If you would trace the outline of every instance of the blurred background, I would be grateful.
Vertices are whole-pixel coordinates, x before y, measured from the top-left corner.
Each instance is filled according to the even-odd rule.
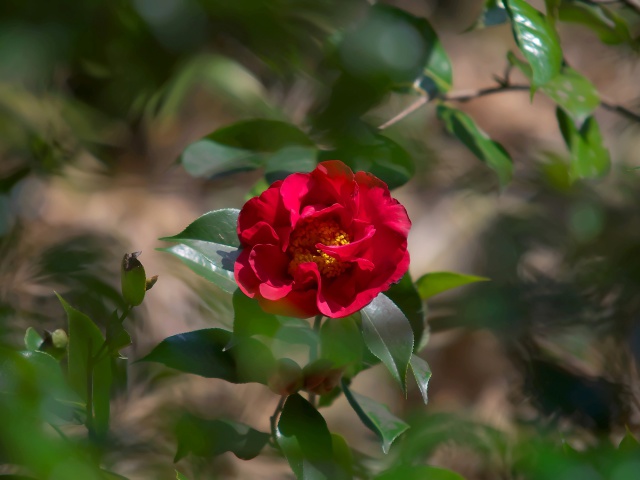
[[[332,141],[326,134],[351,113],[374,125],[384,124],[416,99],[396,92],[375,99],[341,98],[336,88],[335,44],[361,17],[370,4],[362,0],[137,0],[29,1],[5,0],[0,3],[0,343],[20,349],[25,328],[55,330],[67,322],[53,291],[100,323],[120,304],[119,265],[123,253],[140,250],[147,273],[160,279],[129,323],[135,339],[125,354],[134,362],[169,334],[232,323],[230,296],[195,276],[176,259],[154,249],[165,246],[158,238],[179,232],[200,214],[221,207],[241,207],[262,172],[243,172],[212,179],[190,175],[177,160],[187,145],[231,122],[253,118],[284,120],[313,135],[320,144]],[[406,207],[413,224],[409,242],[414,280],[426,272],[446,270],[487,276],[491,281],[441,295],[428,303],[430,342],[422,354],[433,370],[427,408],[414,387],[406,401],[383,367],[376,367],[356,377],[354,388],[384,403],[413,426],[387,458],[343,398],[323,412],[331,430],[340,433],[373,466],[404,459],[448,467],[471,479],[527,478],[594,479],[579,452],[606,459],[628,429],[638,433],[638,363],[640,356],[640,170],[640,125],[604,109],[595,112],[613,161],[610,175],[599,181],[570,183],[566,152],[551,100],[524,92],[505,92],[457,105],[512,154],[515,169],[513,183],[501,191],[493,173],[445,130],[430,103],[384,131],[408,152],[416,167],[412,180],[392,192]],[[267,453],[247,463],[227,454],[211,459],[186,458],[174,466],[175,441],[171,429],[178,411],[187,410],[209,419],[224,415],[265,431],[278,398],[262,385],[234,385],[173,373],[149,364],[133,364],[115,401],[112,427],[117,447],[107,459],[112,470],[133,479],[174,478],[175,467],[193,478],[281,478],[289,470],[285,462]],[[484,7],[481,0],[401,0],[384,2],[430,20],[453,64],[453,93],[492,86],[507,66],[506,53],[517,49],[508,25],[468,31]],[[639,112],[640,66],[633,42],[605,45],[593,31],[578,25],[558,25],[566,62],[593,82],[604,99]],[[614,480],[628,479],[637,463],[611,469]],[[560,460],[556,448],[565,443],[577,457]],[[636,37],[639,16],[627,14]],[[529,2],[543,11],[545,2]]]

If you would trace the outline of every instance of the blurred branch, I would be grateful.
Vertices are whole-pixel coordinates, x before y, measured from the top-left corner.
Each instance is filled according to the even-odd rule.
[[[420,97],[417,101],[412,104],[407,108],[394,117],[378,127],[380,131],[400,121],[421,107],[429,102],[431,98],[427,95],[425,95]]]

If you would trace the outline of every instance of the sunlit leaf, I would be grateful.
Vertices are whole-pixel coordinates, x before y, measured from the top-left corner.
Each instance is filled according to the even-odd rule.
[[[504,148],[498,143],[489,138],[486,133],[479,128],[471,117],[461,111],[443,104],[440,104],[437,109],[438,116],[444,123],[449,133],[456,137],[478,158],[495,171],[499,179],[500,185],[504,187],[510,182],[513,172],[513,164],[511,158]]]
[[[42,337],[32,327],[28,327],[25,333],[24,341],[26,349],[32,351],[37,351],[40,347],[43,341]]]
[[[355,411],[363,423],[379,437],[382,443],[382,449],[384,453],[388,453],[391,445],[397,437],[409,428],[409,425],[392,414],[385,405],[379,403],[369,398],[351,391],[344,381],[342,383],[342,389],[351,406]]]
[[[421,298],[425,300],[443,292],[472,283],[479,282],[488,281],[488,278],[451,272],[432,272],[424,275],[416,281],[416,285]]]
[[[573,121],[564,110],[558,107],[556,111],[559,126],[566,144],[571,154],[571,175],[572,179],[581,178],[599,178],[608,173],[610,166],[610,157],[609,152],[604,145],[598,124],[594,117],[588,117],[579,129],[575,126]]]
[[[207,458],[219,455],[226,452],[231,452],[237,457],[244,460],[249,460],[257,456],[269,440],[270,435],[254,429],[246,425],[225,419],[207,420],[186,413],[178,422],[175,429],[178,442],[177,452],[174,459],[175,463],[190,453],[194,455]]]
[[[209,212],[199,217],[188,226],[181,232],[173,236],[163,237],[159,240],[178,242],[185,240],[197,240],[215,243],[232,247],[239,247],[239,240],[237,234],[237,222],[239,211],[240,210],[229,208]]]
[[[420,391],[425,404],[428,404],[428,386],[432,373],[427,362],[415,354],[411,356],[410,366]]]
[[[582,125],[585,119],[590,116],[600,103],[600,97],[598,91],[590,81],[574,70],[569,67],[564,67],[560,73],[544,85],[540,87],[541,91],[565,110],[573,119],[576,125]],[[510,52],[508,57],[511,64],[517,66],[530,80],[532,77],[531,67],[526,63],[519,60]]]
[[[400,466],[387,471],[375,477],[375,480],[465,480],[460,474],[441,468],[424,465],[420,465],[418,466]]]
[[[93,359],[102,348],[104,341],[104,337],[94,322],[86,315],[69,305],[62,297],[57,295],[67,315],[69,325],[68,364],[68,378],[71,386],[83,401],[87,403],[88,389],[92,388],[93,406],[93,411],[95,422],[94,426],[98,435],[104,435],[108,432],[110,412],[110,392],[112,381],[111,363],[110,358],[106,356],[95,363]],[[88,376],[88,368],[93,364],[93,374]],[[88,384],[88,378],[92,378],[92,387]]]
[[[533,88],[538,87],[548,82],[560,72],[563,57],[559,39],[554,27],[543,14],[531,6],[524,0],[503,0],[511,20],[514,37],[519,48],[531,66],[533,73]]]
[[[347,478],[346,473],[339,467],[339,463],[334,460],[333,441],[324,419],[320,413],[306,400],[298,394],[289,395],[284,405],[277,427],[277,441],[297,479],[340,479]]]
[[[400,309],[385,295],[379,294],[372,302],[361,310],[362,322],[362,336],[369,350],[384,363],[392,375],[400,384],[402,388],[406,393],[406,375],[414,344],[414,338],[410,323]]]

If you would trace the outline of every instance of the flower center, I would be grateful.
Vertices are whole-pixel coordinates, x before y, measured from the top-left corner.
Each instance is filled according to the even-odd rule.
[[[318,243],[329,246],[345,245],[350,243],[349,235],[341,229],[338,223],[332,220],[325,220],[319,221],[312,219],[301,221],[292,233],[290,239],[290,244],[287,251],[291,258],[288,269],[289,274],[293,275],[301,263],[316,262],[321,275],[330,278],[340,275],[349,268],[349,264],[341,261],[315,247]]]

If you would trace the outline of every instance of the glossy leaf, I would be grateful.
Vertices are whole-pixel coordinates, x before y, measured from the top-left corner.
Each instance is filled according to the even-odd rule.
[[[408,424],[391,414],[387,407],[365,396],[356,393],[350,390],[346,383],[342,381],[342,389],[349,403],[364,424],[378,436],[382,442],[382,449],[385,454],[389,452],[390,447],[396,438],[409,428]]]
[[[383,473],[375,477],[375,480],[465,480],[460,474],[441,468],[424,465],[412,466],[407,465],[394,468]]]
[[[631,41],[632,37],[627,22],[619,15],[605,5],[599,5],[595,3],[590,3],[571,1],[573,2],[562,2],[558,9],[558,16],[561,21],[581,24],[589,28],[595,32],[603,43],[612,44],[618,44]]]
[[[303,146],[288,146],[279,150],[268,157],[265,162],[265,175],[266,181],[270,184],[277,180],[283,179],[292,173],[297,172],[310,172],[316,167],[318,151],[315,147]]]
[[[364,341],[370,351],[383,362],[392,375],[400,384],[402,388],[406,393],[406,375],[414,344],[413,332],[410,323],[400,309],[385,295],[379,294],[372,302],[361,310],[362,323],[361,328]]]
[[[269,440],[270,434],[261,432],[243,424],[224,419],[206,420],[187,413],[176,424],[176,434],[178,441],[177,451],[174,459],[175,463],[190,453],[197,456],[208,458],[227,452],[231,452],[237,457],[244,460],[249,460],[257,456]]]
[[[40,347],[43,341],[42,337],[40,336],[34,328],[28,327],[25,333],[24,341],[26,349],[32,351],[37,351]]]
[[[513,164],[511,158],[504,148],[498,143],[489,138],[486,133],[477,126],[472,118],[465,113],[461,111],[443,104],[440,104],[437,109],[438,116],[444,123],[449,133],[456,137],[478,158],[485,163],[496,172],[501,186],[505,186],[510,182],[513,172]]]
[[[336,159],[340,159],[354,171],[366,171],[382,179],[392,189],[399,187],[411,179],[415,171],[415,166],[411,157],[400,145],[383,135],[375,134],[364,138],[361,142],[349,144],[330,151],[324,151],[319,154],[319,161]]]
[[[181,232],[173,236],[163,237],[159,240],[177,242],[187,240],[196,240],[215,243],[231,247],[239,247],[239,240],[237,234],[237,221],[240,210],[228,208],[208,212],[195,220]]]
[[[188,146],[183,153],[180,160],[184,167],[191,175],[211,177],[254,169],[263,166],[269,155],[289,146],[299,146],[312,147],[313,144],[304,133],[294,126],[281,121],[258,119],[253,119],[239,122],[222,128],[202,139]]]
[[[413,282],[409,273],[406,273],[398,283],[392,285],[384,294],[391,299],[405,315],[409,321],[413,330],[414,340],[414,350],[421,343],[425,327],[426,316],[423,302]]]
[[[505,24],[509,19],[506,9],[502,0],[486,0],[484,3],[483,9],[480,15],[470,30],[477,29]]]
[[[535,88],[545,84],[559,73],[561,68],[563,55],[561,50],[559,38],[553,26],[543,14],[531,6],[524,0],[503,0],[511,21],[514,37],[519,48],[531,66],[533,73],[533,87]]]
[[[564,109],[573,119],[577,125],[581,125],[587,117],[593,113],[600,103],[600,97],[598,91],[591,82],[574,70],[569,67],[564,67],[559,75],[556,76],[540,88],[542,92]],[[532,77],[531,67],[525,62],[520,61],[510,52],[508,57],[511,64],[517,66],[530,80]]]
[[[425,404],[428,404],[428,386],[432,373],[428,364],[424,359],[414,354],[411,358],[410,366],[420,391]]]
[[[479,282],[489,281],[489,279],[484,277],[463,274],[452,272],[432,272],[424,275],[416,281],[416,285],[421,298],[426,300],[440,293],[472,283]]]
[[[580,129],[576,128],[572,120],[564,110],[557,108],[556,113],[561,132],[567,146],[571,153],[571,178],[599,178],[605,175],[609,171],[610,165],[610,158],[608,150],[605,148],[598,124],[594,117],[587,118]]]
[[[93,321],[86,315],[69,305],[62,297],[57,295],[67,315],[69,327],[68,362],[68,377],[69,383],[74,390],[78,394],[82,401],[87,402],[88,381],[88,375],[87,371],[104,342],[104,337]],[[92,377],[93,383],[93,410],[96,432],[100,435],[105,435],[108,431],[110,412],[110,392],[112,381],[110,357],[106,356],[94,364]]]
[[[232,332],[217,328],[210,328],[175,335],[165,339],[140,361],[154,361],[183,372],[195,374],[208,378],[219,378],[234,383],[258,382],[266,384],[275,362],[269,349],[260,342],[251,338],[235,339],[232,347],[227,348],[232,338]]]
[[[334,461],[333,440],[322,415],[306,400],[298,394],[289,395],[284,405],[277,427],[277,441],[297,479],[323,479],[346,478],[346,474],[338,467],[338,463]]]

